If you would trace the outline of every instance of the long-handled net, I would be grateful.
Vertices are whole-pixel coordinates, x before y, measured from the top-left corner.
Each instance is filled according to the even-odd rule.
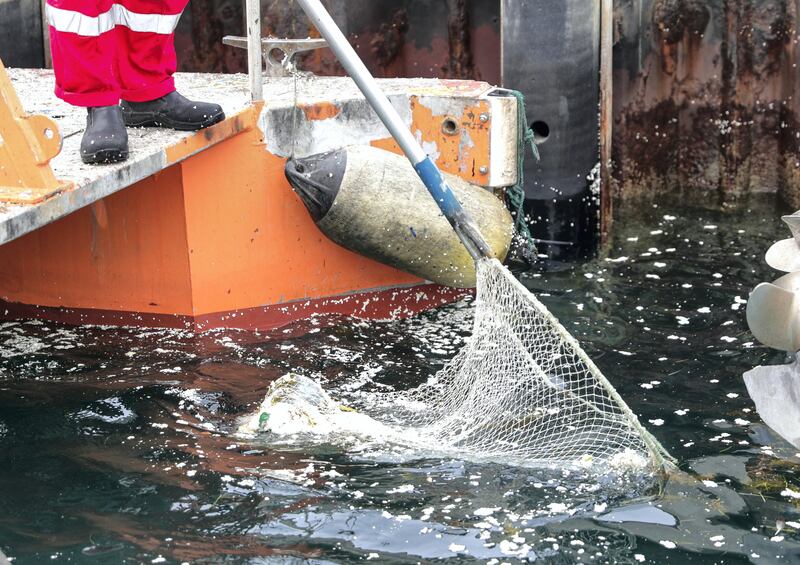
[[[548,311],[497,259],[488,259],[493,253],[429,156],[394,109],[333,19],[319,0],[297,0],[406,155],[440,209],[476,262],[478,275],[476,316],[471,340],[444,369],[418,389],[392,394],[391,425],[421,440],[423,445],[483,458],[517,459],[527,464],[549,464],[637,459],[661,466],[668,457],[573,338]],[[275,387],[261,408],[270,409],[270,403],[285,400],[287,391],[303,391],[296,377],[279,384],[288,386],[284,392]],[[336,425],[334,402],[321,402],[308,422],[323,418]],[[306,416],[300,403],[284,414]],[[525,124],[522,101],[519,97],[520,121]],[[521,150],[528,135],[520,137]],[[324,393],[311,396],[324,399]]]

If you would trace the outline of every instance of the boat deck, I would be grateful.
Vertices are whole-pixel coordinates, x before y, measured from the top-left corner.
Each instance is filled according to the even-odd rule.
[[[163,169],[173,162],[180,160],[178,153],[183,147],[184,158],[238,132],[229,124],[218,129],[219,133],[206,143],[190,144],[189,140],[195,138],[197,134],[156,128],[129,128],[130,156],[127,162],[100,166],[84,165],[80,159],[79,149],[86,118],[86,110],[71,106],[56,98],[53,92],[54,79],[51,71],[30,69],[9,69],[9,75],[26,111],[31,114],[42,114],[52,118],[58,123],[63,141],[62,151],[50,163],[57,178],[70,182],[71,188],[36,205],[15,205],[0,203],[0,244],[10,241],[135,183]],[[199,75],[183,74],[176,77],[177,87],[191,97],[204,98],[221,103],[228,117],[238,115],[249,106],[246,76]]]
[[[80,161],[78,149],[85,124],[85,111],[62,102],[54,96],[52,70],[7,69],[27,113],[48,115],[59,124],[63,142],[62,152],[50,162],[57,177],[71,183],[70,188],[34,205],[16,205],[0,202],[0,244],[8,242],[108,196],[239,133],[256,126],[263,130],[266,149],[277,155],[288,156],[293,146],[298,154],[362,141],[365,135],[374,139],[389,137],[387,131],[378,123],[365,103],[358,105],[360,116],[351,112],[338,120],[348,127],[331,129],[309,127],[309,121],[324,121],[326,102],[332,108],[330,115],[338,114],[340,101],[364,101],[354,83],[348,78],[303,77],[296,82],[292,79],[268,79],[264,86],[265,104],[263,110],[254,111],[249,99],[247,75],[197,74],[176,74],[177,89],[191,99],[215,101],[223,106],[228,119],[208,130],[190,133],[154,128],[129,128],[130,158],[124,163],[101,166],[87,166]],[[394,79],[381,81],[382,87],[410,124],[409,95],[472,99],[485,95],[493,88],[485,83],[469,81],[443,81],[432,79]],[[299,124],[292,124],[295,101],[305,110]],[[353,140],[342,135],[342,131],[353,131]],[[322,115],[314,115],[310,108],[323,109]]]

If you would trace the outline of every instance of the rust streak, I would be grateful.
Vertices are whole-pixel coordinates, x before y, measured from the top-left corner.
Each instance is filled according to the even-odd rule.
[[[319,121],[334,118],[340,114],[341,108],[334,103],[328,102],[320,102],[322,103],[310,104],[301,104],[299,105],[308,120],[313,121]]]
[[[447,0],[448,14],[448,24],[450,55],[448,78],[472,78],[479,79],[474,62],[470,31],[470,17],[466,0]]]

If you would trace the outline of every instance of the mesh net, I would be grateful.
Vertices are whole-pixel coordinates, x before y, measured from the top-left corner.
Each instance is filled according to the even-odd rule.
[[[431,446],[485,459],[517,460],[528,465],[639,461],[661,467],[668,456],[658,442],[640,424],[636,417],[576,341],[547,309],[496,260],[479,261],[475,319],[472,337],[451,362],[423,385],[410,391],[391,393],[392,419],[407,427]]]
[[[488,460],[530,466],[575,466],[604,470],[604,463],[616,469],[660,468],[670,457],[640,423],[616,391],[555,317],[498,260],[479,260],[476,306],[472,337],[444,368],[422,385],[409,391],[357,393],[356,412],[343,410],[320,385],[307,377],[290,374],[273,383],[260,409],[242,425],[240,432],[270,431],[278,435],[309,434],[331,439],[360,437],[380,444],[387,443],[413,453],[449,454],[473,460]]]

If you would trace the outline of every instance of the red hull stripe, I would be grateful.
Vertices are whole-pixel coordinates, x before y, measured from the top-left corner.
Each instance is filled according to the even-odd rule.
[[[469,289],[456,289],[430,284],[409,287],[363,292],[334,297],[294,301],[286,303],[197,316],[127,312],[92,309],[76,309],[61,307],[45,307],[0,301],[0,319],[34,318],[75,325],[104,325],[173,328],[203,332],[221,328],[263,331],[279,328],[300,320],[322,315],[340,315],[363,319],[380,320],[402,319],[459,300],[474,293]]]

